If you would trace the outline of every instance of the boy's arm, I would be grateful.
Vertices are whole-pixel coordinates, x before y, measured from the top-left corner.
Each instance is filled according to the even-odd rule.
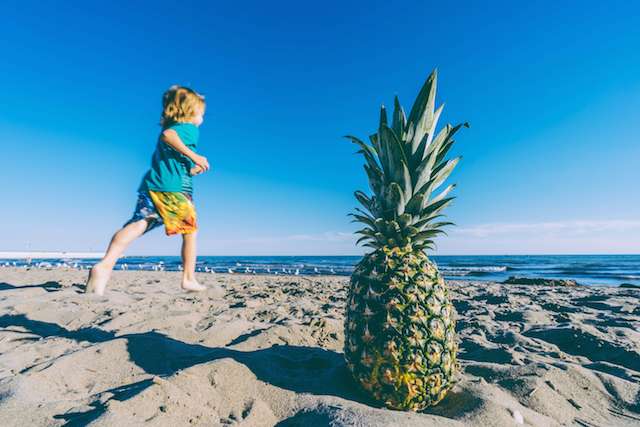
[[[178,135],[174,130],[170,129],[165,129],[160,136],[160,140],[167,144],[177,151],[191,160],[195,165],[200,167],[203,171],[207,171],[210,167],[207,158],[196,153],[184,144]]]

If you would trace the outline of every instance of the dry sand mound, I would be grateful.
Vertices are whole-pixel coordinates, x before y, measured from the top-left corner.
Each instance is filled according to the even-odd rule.
[[[280,277],[224,275],[201,275],[203,284],[219,282],[228,292],[222,300],[204,294],[188,295],[179,292],[176,272],[115,272],[107,298],[82,295],[83,272],[2,268],[0,272],[0,426],[94,425],[99,426],[147,425],[340,426],[509,426],[517,425],[640,426],[640,289],[622,288],[552,287],[458,282],[451,284],[457,309],[463,371],[460,381],[439,406],[419,414],[390,411],[371,403],[351,382],[341,352],[343,342],[342,315],[348,279],[332,277]]]

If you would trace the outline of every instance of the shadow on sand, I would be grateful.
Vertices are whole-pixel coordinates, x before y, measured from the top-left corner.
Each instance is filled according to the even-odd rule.
[[[250,369],[260,380],[278,387],[300,393],[309,393],[319,395],[332,395],[378,407],[359,392],[346,367],[342,354],[320,348],[287,345],[252,351],[241,351],[219,347],[210,347],[182,342],[155,331],[120,335],[94,327],[81,328],[76,330],[69,330],[55,323],[33,320],[22,314],[0,316],[0,328],[21,327],[40,337],[60,337],[82,342],[101,343],[116,339],[126,339],[130,359],[148,374],[165,377],[192,366],[225,358],[230,358]],[[94,409],[84,412],[67,413],[55,416],[66,421],[67,426],[85,425],[100,416],[106,409],[106,404],[97,400],[89,405]],[[122,401],[132,398],[153,384],[151,378],[142,381],[108,390],[113,395],[112,399]]]
[[[48,292],[55,292],[61,290],[62,286],[57,282],[53,281],[49,281],[44,283],[35,285],[14,285],[4,282],[0,282],[0,291],[15,290],[27,289],[32,288],[41,288]]]

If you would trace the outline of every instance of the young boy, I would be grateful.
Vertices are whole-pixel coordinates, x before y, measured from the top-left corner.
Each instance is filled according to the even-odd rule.
[[[204,97],[189,88],[175,85],[163,94],[163,109],[161,121],[162,130],[155,149],[150,170],[145,174],[138,190],[139,195],[133,217],[117,232],[113,236],[104,258],[91,268],[85,291],[103,295],[113,267],[130,243],[147,232],[163,224],[167,235],[182,234],[183,239],[182,250],[183,271],[181,287],[186,291],[203,291],[208,288],[198,283],[195,277],[196,251],[196,213],[192,198],[192,176],[208,171],[210,167],[207,158],[196,153],[196,148],[205,110]]]

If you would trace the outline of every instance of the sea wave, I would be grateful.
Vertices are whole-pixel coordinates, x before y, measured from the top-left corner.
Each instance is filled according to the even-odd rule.
[[[454,273],[468,273],[466,274],[475,273],[486,273],[503,272],[508,270],[508,267],[504,266],[471,266],[467,267],[457,266],[438,266],[441,272],[445,272],[449,274]]]
[[[560,269],[553,272],[557,275],[566,276],[570,276],[598,278],[626,279],[631,280],[636,280],[640,279],[640,275],[634,272],[636,271],[631,272],[619,271],[608,271],[604,270],[594,271],[588,271],[576,269]]]

